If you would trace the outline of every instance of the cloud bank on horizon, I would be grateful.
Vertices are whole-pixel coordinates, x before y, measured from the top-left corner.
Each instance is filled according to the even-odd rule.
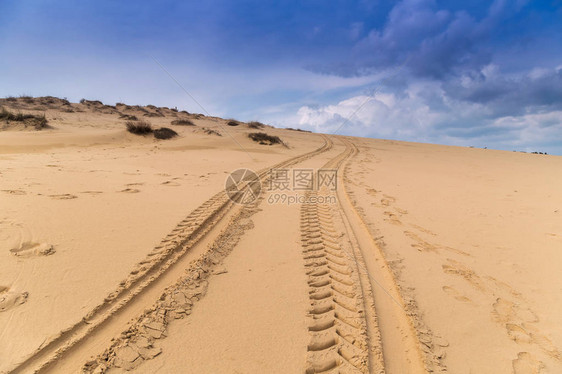
[[[562,1],[507,0],[459,2],[433,0],[369,1],[239,1],[213,0],[208,2],[150,1],[124,2],[98,1],[70,2],[6,0],[0,6],[0,94],[60,95],[77,101],[83,97],[103,100],[174,106],[192,111],[201,111],[152,60],[153,55],[211,114],[248,120],[256,119],[277,125],[353,135],[457,145],[469,145],[510,150],[545,151],[562,156]]]

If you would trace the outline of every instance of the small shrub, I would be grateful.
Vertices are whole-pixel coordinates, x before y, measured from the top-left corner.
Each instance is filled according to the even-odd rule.
[[[8,96],[7,98],[6,96],[6,101],[12,102],[17,101],[17,98],[16,98],[12,96]]]
[[[132,115],[124,114],[122,114],[118,117],[121,119],[123,119],[131,121],[138,121],[138,118],[136,116]]]
[[[157,112],[156,113],[150,112],[146,112],[148,113],[143,114],[143,116],[150,117],[163,117],[165,116],[161,113]]]
[[[238,126],[240,123],[237,121],[233,120],[229,120],[227,123],[228,126]]]
[[[32,103],[34,102],[34,98],[32,96],[26,95],[21,95],[20,98],[26,103]]]
[[[138,135],[144,135],[149,134],[153,132],[152,126],[149,122],[145,121],[129,121],[127,122],[126,123],[126,128],[128,132]]]
[[[203,130],[206,134],[211,135],[222,136],[222,134],[217,131],[213,129],[205,128],[203,128]]]
[[[256,129],[260,129],[266,126],[262,123],[257,121],[252,121],[247,124],[249,128]]]
[[[104,106],[104,105],[101,101],[97,100],[91,100],[81,99],[80,102],[81,104],[98,106]]]
[[[6,109],[2,108],[0,112],[0,120],[5,120],[6,122],[10,121],[17,122],[22,122],[25,127],[30,126],[34,127],[37,131],[48,127],[48,122],[45,115],[39,116],[40,115],[27,114],[19,113],[15,114],[6,110]]]
[[[297,129],[288,127],[285,129],[293,131],[306,132],[310,133],[312,131],[307,130],[303,130],[298,128],[295,128]]]
[[[285,145],[281,139],[277,136],[272,136],[262,132],[254,132],[256,133],[252,133],[248,134],[249,138],[258,143],[266,145],[280,144]]]
[[[177,119],[179,120],[174,120],[170,123],[173,125],[188,126],[195,126],[195,125],[191,120],[187,119]]]
[[[154,130],[154,137],[158,139],[169,139],[178,136],[178,133],[173,130],[169,128],[164,127]]]

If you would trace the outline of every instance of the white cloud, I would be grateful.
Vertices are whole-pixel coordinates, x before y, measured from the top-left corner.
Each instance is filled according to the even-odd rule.
[[[511,116],[493,117],[487,107],[483,104],[457,100],[446,96],[445,92],[432,82],[417,82],[406,89],[403,94],[382,93],[371,97],[360,95],[329,105],[311,106],[303,106],[298,109],[297,114],[299,126],[319,132],[332,133],[343,125],[338,133],[379,138],[385,138],[459,145],[472,145],[511,150],[520,147],[546,147],[562,140],[562,111],[555,110],[543,113],[530,113]]]

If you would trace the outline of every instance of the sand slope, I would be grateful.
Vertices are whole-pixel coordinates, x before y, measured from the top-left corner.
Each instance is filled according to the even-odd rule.
[[[256,130],[243,123],[230,127],[225,120],[155,107],[109,106],[93,101],[75,104],[52,98],[21,99],[0,102],[9,110],[46,114],[52,129],[37,131],[14,126],[0,134],[0,372],[26,372],[41,368],[41,372],[234,372],[493,373],[555,373],[561,371],[562,335],[560,265],[562,185],[560,157],[379,140],[326,136],[266,127]],[[307,198],[307,204],[275,203],[276,191],[267,190],[271,167],[289,170],[337,169],[338,188],[288,192]],[[233,203],[223,189],[228,174],[242,166],[256,171],[264,188],[260,198],[246,205]],[[173,128],[180,136],[167,141],[126,133],[124,123],[131,116],[149,120],[153,125]],[[255,130],[278,136],[289,146],[257,144],[246,136]],[[176,119],[190,119],[195,126],[170,125]],[[258,180],[249,180],[238,196],[257,186]]]

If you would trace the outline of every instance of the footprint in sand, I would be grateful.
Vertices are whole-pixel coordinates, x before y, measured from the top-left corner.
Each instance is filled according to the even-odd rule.
[[[26,302],[28,297],[28,292],[15,292],[10,290],[9,287],[0,285],[0,312],[3,312],[13,308]]]
[[[83,191],[80,193],[92,195],[93,196],[98,195],[104,193],[101,191]]]
[[[442,269],[444,273],[459,276],[463,278],[472,286],[476,289],[484,293],[487,289],[485,282],[481,278],[475,271],[459,262],[448,258],[448,264],[443,264]]]
[[[402,215],[408,214],[408,211],[407,210],[396,207],[394,207],[394,210],[398,213]]]
[[[460,293],[459,291],[452,287],[448,286],[443,286],[442,289],[444,292],[457,300],[463,302],[472,302],[472,300],[465,296]]]
[[[415,224],[411,224],[409,225],[416,229],[424,233],[428,234],[432,236],[436,236],[437,235],[433,232],[421,226]]]
[[[27,193],[26,191],[20,190],[1,190],[4,192],[13,195],[26,195]]]
[[[77,197],[76,195],[70,194],[58,194],[54,195],[47,195],[50,197],[54,199],[61,200],[65,200],[76,199]]]
[[[170,181],[166,181],[162,183],[162,185],[171,186],[180,186],[180,184],[171,180]]]
[[[395,202],[396,200],[394,197],[384,194],[383,195],[384,198],[380,200],[381,204],[384,206],[388,206]]]
[[[131,188],[127,188],[118,192],[127,193],[138,193],[141,191],[138,189]]]
[[[372,188],[368,188],[367,191],[368,194],[372,196],[376,196],[378,191],[376,189]]]
[[[544,367],[544,365],[541,361],[537,360],[528,352],[519,352],[517,357],[518,358],[512,361],[513,373],[516,374],[539,374]]]
[[[385,211],[383,214],[389,218],[385,219],[385,220],[392,224],[397,225],[402,225],[402,222],[399,220],[397,215],[389,211]]]
[[[40,243],[26,242],[16,247],[9,250],[15,256],[22,257],[45,256],[51,255],[55,253],[55,249],[52,245],[45,243]]]

